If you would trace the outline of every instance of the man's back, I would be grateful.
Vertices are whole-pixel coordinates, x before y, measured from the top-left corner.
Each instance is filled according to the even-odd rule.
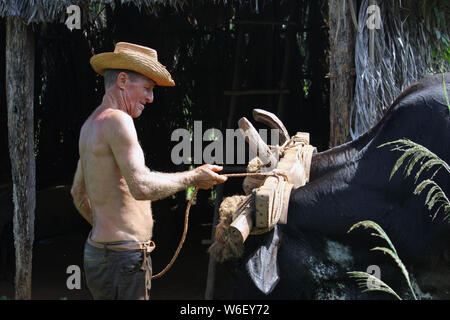
[[[151,215],[151,204],[149,200],[142,201],[136,200],[131,194],[127,183],[120,170],[108,139],[108,135],[115,130],[128,130],[135,134],[134,124],[130,126],[130,116],[121,111],[108,108],[97,108],[86,121],[82,127],[80,134],[79,148],[81,163],[83,170],[87,193],[91,204],[93,219],[92,239],[101,242],[127,240],[143,241],[151,239],[153,223]],[[118,122],[125,125],[115,128]]]

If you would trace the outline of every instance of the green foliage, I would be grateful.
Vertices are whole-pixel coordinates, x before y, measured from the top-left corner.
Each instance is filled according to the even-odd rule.
[[[385,292],[394,296],[399,300],[403,299],[391,288],[385,283],[381,280],[374,276],[366,272],[356,271],[351,272],[347,272],[351,278],[355,278],[360,288],[363,289],[362,292],[378,291]],[[372,284],[371,286],[368,286],[368,282]]]
[[[197,197],[193,198],[194,192],[196,187],[192,186],[194,187],[188,187],[186,190],[186,201],[188,201],[192,199],[193,204],[196,204],[196,198]]]
[[[447,104],[448,110],[449,108],[449,114],[450,112],[450,104],[448,94],[446,87],[445,80],[445,76],[443,72],[442,71],[442,76],[443,90],[444,96]]]
[[[379,148],[389,145],[395,145],[390,151],[402,151],[403,155],[398,159],[393,168],[390,175],[390,180],[393,176],[408,158],[407,164],[405,165],[404,174],[405,177],[409,176],[416,165],[419,163],[420,167],[415,176],[415,182],[416,184],[421,174],[425,171],[429,171],[433,168],[435,168],[431,178],[422,181],[414,190],[414,194],[418,195],[429,186],[430,188],[426,197],[425,203],[430,211],[435,205],[439,205],[432,219],[436,216],[440,209],[443,209],[445,215],[444,220],[448,220],[450,223],[450,203],[448,198],[440,187],[433,180],[434,176],[442,169],[443,169],[450,173],[450,166],[427,148],[421,145],[407,139],[400,139],[395,141],[390,142],[380,145]]]
[[[439,205],[433,216],[433,220],[441,208],[443,209],[445,215],[443,220],[447,220],[450,224],[450,202],[443,190],[433,180],[427,179],[418,184],[414,192],[414,194],[418,195],[425,189],[430,186],[431,186],[427,194],[426,198],[425,203],[428,207],[429,210],[432,210],[435,205]]]
[[[446,14],[450,8],[447,1],[438,1],[434,0],[427,4],[427,0],[423,2],[423,14],[425,21],[426,30],[433,35],[436,40],[430,48],[432,56],[436,65],[440,66],[441,72],[448,71],[443,67],[446,65],[450,65],[450,39],[448,34],[448,30],[446,18]]]
[[[401,270],[404,277],[407,283],[411,293],[414,299],[417,300],[417,298],[411,284],[408,271],[399,257],[397,252],[390,239],[383,229],[376,223],[370,220],[366,220],[354,224],[348,231],[348,233],[355,229],[360,227],[369,228],[375,230],[375,233],[371,233],[372,236],[378,237],[386,241],[389,247],[375,247],[370,250],[373,251],[380,251],[391,256]],[[368,287],[363,292],[372,291],[382,291],[394,295],[396,298],[401,299],[388,285],[379,279],[365,272],[352,271],[347,273],[353,278],[356,278],[361,288],[362,287]],[[373,283],[369,287],[367,283]]]
[[[424,170],[429,171],[433,167],[438,166],[438,167],[433,174],[431,179],[436,175],[439,170],[443,168],[450,173],[450,166],[427,148],[408,139],[401,139],[389,142],[383,144],[378,147],[379,148],[389,145],[396,145],[390,151],[400,151],[404,152],[402,156],[398,159],[391,172],[390,177],[390,181],[393,176],[401,166],[406,159],[410,157],[405,169],[404,175],[406,177],[410,175],[415,165],[420,162],[422,164],[420,168],[415,177],[415,183]],[[427,159],[428,159],[423,165],[422,163]]]

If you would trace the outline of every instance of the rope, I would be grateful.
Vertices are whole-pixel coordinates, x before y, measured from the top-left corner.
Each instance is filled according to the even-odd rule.
[[[271,172],[265,172],[261,173],[257,172],[251,173],[238,173],[226,174],[222,174],[222,176],[231,177],[238,177],[255,176],[271,176],[276,175],[272,172],[274,171],[269,171]]]
[[[167,266],[160,272],[157,274],[152,276],[152,279],[156,279],[159,278],[165,274],[172,266],[177,258],[186,238],[186,236],[188,228],[188,224],[190,208],[195,197],[198,191],[198,187],[197,189],[196,187],[187,205],[185,212],[185,217],[184,228],[183,233],[177,248],[171,260]]]
[[[177,258],[185,241],[188,228],[189,214],[192,203],[198,192],[198,188],[195,188],[191,198],[188,202],[185,212],[185,216],[184,227],[183,233],[177,248],[172,258],[169,263],[162,271],[155,275],[153,275],[151,279],[155,279],[159,278],[165,274],[172,266]],[[256,176],[275,176],[279,181],[282,175],[287,182],[288,179],[285,173],[273,170],[268,172],[235,173],[223,174],[222,175],[229,178],[241,177]],[[282,154],[288,149],[289,149],[301,146],[309,145],[309,141],[302,139],[302,137],[294,136],[284,142],[282,146],[279,147],[278,152]],[[281,203],[283,198],[284,189],[285,188],[281,189],[281,184],[278,184],[276,192],[282,195],[272,201],[278,201],[272,205],[276,208],[275,214],[278,215],[281,207]]]
[[[185,216],[184,227],[183,233],[177,248],[172,258],[166,267],[162,271],[157,274],[152,276],[151,279],[157,279],[161,277],[172,267],[180,252],[186,238],[188,227],[189,216],[190,210],[193,200],[198,192],[198,188],[195,188],[194,192],[193,192],[192,196],[188,202],[185,212]],[[253,176],[278,176],[281,174],[272,172],[256,173],[244,173],[222,174],[224,176],[232,178],[236,177]]]

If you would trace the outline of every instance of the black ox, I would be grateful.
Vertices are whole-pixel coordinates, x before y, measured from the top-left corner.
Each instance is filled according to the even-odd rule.
[[[249,237],[246,242],[244,255],[238,260],[226,262],[233,279],[233,298],[280,299],[389,299],[394,297],[384,292],[362,292],[355,280],[349,277],[348,271],[366,271],[374,266],[379,268],[381,280],[388,284],[403,298],[411,298],[402,273],[393,260],[380,252],[370,251],[374,246],[387,246],[383,240],[370,235],[370,230],[359,229],[346,233],[352,225],[363,220],[371,220],[379,224],[387,233],[410,274],[412,283],[418,298],[425,298],[450,299],[450,225],[440,213],[432,220],[432,212],[424,205],[426,192],[419,196],[413,194],[415,169],[409,178],[403,177],[403,167],[389,180],[390,173],[401,152],[391,151],[389,147],[378,148],[381,144],[403,138],[407,138],[426,147],[448,163],[450,162],[450,114],[444,96],[442,74],[425,78],[406,89],[391,106],[377,125],[356,140],[314,155],[312,160],[310,181],[307,185],[292,192],[289,205],[287,225],[279,225],[267,234]],[[450,174],[442,170],[434,179],[449,197],[450,194]],[[450,73],[445,75],[446,88],[450,88]]]

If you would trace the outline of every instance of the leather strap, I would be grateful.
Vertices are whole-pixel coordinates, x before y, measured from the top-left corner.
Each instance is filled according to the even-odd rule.
[[[152,252],[156,247],[155,243],[151,240],[142,242],[130,241],[105,242],[97,242],[91,239],[91,233],[87,239],[87,243],[94,247],[104,249],[108,249],[114,251],[121,251],[138,250],[142,250],[147,253]]]

